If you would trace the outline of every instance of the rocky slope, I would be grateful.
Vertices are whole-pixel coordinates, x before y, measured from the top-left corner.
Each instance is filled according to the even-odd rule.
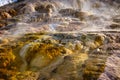
[[[0,58],[3,64],[1,64],[1,71],[0,69],[1,75],[0,79],[5,79],[16,80],[14,79],[21,80],[26,80],[30,79],[37,80],[44,80],[42,79],[49,80],[77,80],[102,80],[107,79],[118,80],[120,79],[119,74],[120,76],[119,67],[119,49],[120,45],[119,36],[119,32],[111,33],[105,33],[107,32],[99,33],[51,33],[47,33],[43,32],[45,33],[30,33],[23,36],[15,39],[11,41],[8,39],[9,43],[1,43],[1,56]],[[111,38],[115,37],[114,38],[114,39]]]
[[[120,34],[119,30],[120,26],[120,7],[119,0],[79,0],[23,0],[16,3],[10,4],[0,7],[0,79],[5,80],[120,80],[120,55],[119,51],[120,45]]]

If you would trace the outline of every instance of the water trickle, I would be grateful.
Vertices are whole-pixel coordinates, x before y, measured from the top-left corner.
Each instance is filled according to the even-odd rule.
[[[50,24],[49,27],[50,27],[50,31],[56,31],[55,28],[57,25],[58,24]]]
[[[31,44],[32,43],[28,44],[23,47],[22,48],[20,51],[19,55],[21,56],[23,63],[21,66],[20,70],[23,71],[25,71],[27,69],[27,65],[28,65],[25,59],[26,54],[28,50],[31,45]]]
[[[20,51],[20,53],[19,53],[21,57],[25,58],[25,56],[29,48],[32,44],[30,44],[32,43],[28,44],[23,47],[22,48]]]

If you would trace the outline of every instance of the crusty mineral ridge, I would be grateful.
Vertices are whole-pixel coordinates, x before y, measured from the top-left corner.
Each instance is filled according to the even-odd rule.
[[[24,1],[15,2],[17,3],[10,4],[0,7],[0,27],[5,27],[10,25],[14,26],[14,24],[19,22],[30,23],[38,22],[42,24],[45,23],[49,25],[49,23],[53,24],[57,24],[54,26],[52,26],[52,30],[53,29],[57,31],[72,31],[81,30],[87,26],[87,27],[92,25],[89,25],[89,21],[93,21],[91,22],[97,24],[98,27],[99,23],[102,25],[102,24],[106,24],[105,27],[105,28],[110,29],[118,29],[120,28],[119,17],[119,4],[116,4],[116,2],[120,2],[117,0],[112,1],[106,0],[100,0],[96,1],[92,0],[89,1],[85,0],[67,0],[32,0],[26,1],[28,0],[22,0]],[[110,19],[113,17],[113,21],[108,19],[106,16],[100,15],[96,15],[96,13],[93,13],[95,9],[96,10],[99,11],[99,8],[103,8],[104,7],[101,2],[98,1],[101,1],[107,4],[107,3],[112,2],[115,4],[110,4],[105,7],[105,13],[110,12],[106,10],[106,7],[114,7],[112,6],[116,7],[111,9],[115,10],[115,15],[110,16],[110,14],[109,13]],[[84,9],[84,4],[88,4],[89,3],[92,5],[90,6],[93,10],[93,12],[87,11],[83,9],[84,10],[80,9],[83,7]],[[101,19],[105,19],[104,23],[101,22]],[[111,21],[111,23],[105,23],[107,22]],[[75,25],[75,28],[71,27]],[[70,24],[73,23],[74,23],[74,25]],[[95,3],[90,3],[93,2]],[[103,27],[104,25],[102,26]]]
[[[0,27],[6,26],[10,24],[11,20],[13,24],[16,20],[17,22],[20,21],[24,22],[24,19],[26,19],[26,15],[29,14],[29,16],[32,16],[29,20],[28,18],[26,22],[32,22],[30,21],[34,22],[38,22],[42,20],[46,20],[46,18],[49,18],[54,9],[54,5],[52,3],[48,2],[40,2],[42,1],[32,2],[21,1],[16,3],[15,3],[0,7]],[[39,17],[37,18],[33,17],[35,13],[39,13],[34,16]],[[6,21],[7,20],[9,21]],[[15,21],[12,21],[13,20]]]
[[[9,79],[7,78],[14,79],[19,79],[24,80],[29,79],[33,79],[44,80],[42,79],[51,80],[53,79],[58,80],[68,80],[72,79],[77,80],[99,80],[108,79],[119,80],[120,78],[119,73],[120,75],[119,68],[119,59],[120,39],[119,32],[102,32],[104,33],[99,32],[93,33],[89,32],[83,33],[48,33],[42,32],[44,33],[30,33],[22,36],[17,39],[12,40],[14,41],[7,40],[10,42],[6,43],[0,43],[3,48],[3,49],[1,47],[1,55],[3,54],[2,52],[5,47],[10,48],[5,51],[10,53],[7,54],[12,57],[9,60],[11,61],[9,63],[8,60],[6,65],[6,59],[8,59],[4,56],[0,58],[3,60],[5,59],[5,61],[3,61],[3,64],[0,64],[2,68],[1,69],[1,75],[3,75],[7,77],[5,78],[1,76],[2,79]],[[5,72],[7,72],[8,70],[10,75],[9,77]],[[12,51],[8,51],[12,49]],[[13,73],[11,72],[13,69]],[[28,75],[32,74],[31,75],[31,76]],[[8,68],[11,67],[13,68]]]
[[[104,46],[105,51],[108,51],[108,54],[112,55],[108,57],[106,61],[106,66],[104,72],[104,74],[103,72],[98,80],[102,80],[105,79],[112,80],[110,79],[115,80],[119,80],[120,78],[119,74],[120,76],[120,70],[119,72],[120,66],[120,61],[119,63],[120,57],[119,56],[120,52],[119,54],[120,47],[119,49],[120,45],[119,43],[112,43],[114,44],[109,44]],[[107,45],[107,49],[106,47]]]

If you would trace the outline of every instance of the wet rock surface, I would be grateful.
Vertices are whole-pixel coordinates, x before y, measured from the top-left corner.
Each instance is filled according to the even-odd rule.
[[[120,40],[120,34],[119,30],[120,26],[120,17],[119,0],[79,0],[23,0],[12,4],[10,4],[0,7],[0,79],[7,80],[120,80]]]
[[[14,66],[14,73],[9,73],[8,72],[9,76],[4,73],[6,67],[11,67],[5,62],[7,61],[3,61],[4,64],[0,64],[0,65],[4,67],[4,68],[1,68],[1,75],[5,75],[7,80],[7,78],[16,79],[20,79],[24,80],[29,79],[36,79],[40,80],[45,79],[50,80],[54,79],[61,80],[68,80],[72,79],[79,80],[97,80],[107,79],[112,77],[113,80],[119,79],[119,50],[120,46],[119,41],[115,39],[120,37],[116,36],[120,34],[118,33],[105,33],[107,32],[99,33],[90,33],[86,32],[88,33],[30,33],[20,37],[11,41],[10,42],[9,38],[7,42],[1,43],[1,47],[3,47],[1,50],[1,54],[2,56],[4,50],[3,49],[7,47],[12,50],[11,56],[14,55],[10,60],[9,65]],[[111,37],[114,37],[113,41],[111,41]],[[6,71],[12,70],[8,68]],[[2,59],[6,59],[5,56],[4,58],[0,58]],[[2,76],[0,77],[4,79],[5,79]],[[4,49],[7,51],[9,50]],[[28,75],[33,74],[30,76]]]
[[[41,23],[46,26],[46,22],[49,25],[56,24],[56,26],[51,27],[54,28],[55,31],[80,31],[91,30],[95,31],[99,30],[103,31],[104,30],[118,30],[120,24],[119,23],[119,13],[120,11],[118,5],[114,6],[115,5],[107,5],[104,0],[102,1],[95,1],[89,0],[91,1],[86,0],[86,1],[79,0],[71,1],[72,0],[66,1],[58,0],[52,1],[54,0],[42,1],[38,1],[40,0],[32,1],[32,0],[28,2],[27,1],[23,1],[9,5],[4,6],[0,8],[0,27],[3,27],[15,22],[12,22],[8,19],[14,19],[16,23],[22,22],[25,23],[30,23],[32,24]],[[71,26],[73,27],[75,25],[76,29],[71,28],[65,27],[71,25],[71,23],[76,23],[73,25]],[[115,15],[110,14],[108,13],[113,13],[111,12],[115,12]],[[75,24],[80,23],[82,24],[76,25]],[[111,9],[111,10],[109,9],[110,7]],[[68,20],[66,19],[67,17],[68,19]],[[57,25],[57,30],[56,28]],[[67,28],[68,30],[65,29]],[[102,14],[101,12],[102,10]],[[39,26],[38,24],[37,26]],[[92,30],[91,28],[92,26]],[[78,28],[77,30],[76,28]],[[98,6],[100,7],[97,7]],[[92,11],[89,11],[90,10]],[[85,25],[82,25],[83,24]]]

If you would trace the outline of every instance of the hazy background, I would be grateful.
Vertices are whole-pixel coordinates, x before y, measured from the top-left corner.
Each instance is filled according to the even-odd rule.
[[[0,0],[0,6],[1,6],[14,2],[18,1],[16,0]]]

